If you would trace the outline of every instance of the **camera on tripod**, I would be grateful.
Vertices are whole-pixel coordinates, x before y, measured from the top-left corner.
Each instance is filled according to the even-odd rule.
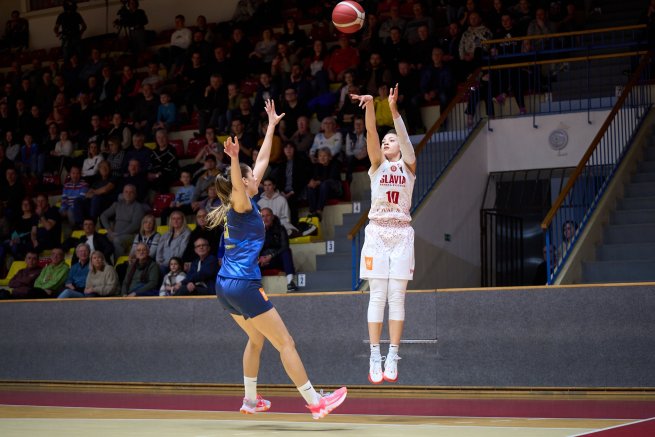
[[[127,29],[128,25],[129,17],[130,13],[128,5],[129,0],[121,0],[122,7],[118,10],[117,14],[118,18],[114,21],[114,25],[118,30],[119,34],[122,29]]]

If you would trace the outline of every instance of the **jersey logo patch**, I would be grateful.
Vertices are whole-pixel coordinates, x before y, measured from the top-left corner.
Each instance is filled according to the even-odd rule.
[[[397,171],[397,167],[394,165],[393,164],[390,168],[391,172],[395,172]]]
[[[269,300],[269,299],[266,294],[264,289],[263,288],[259,288],[259,291],[262,296],[266,302],[267,301]]]
[[[365,257],[365,264],[366,270],[373,270],[373,257]]]

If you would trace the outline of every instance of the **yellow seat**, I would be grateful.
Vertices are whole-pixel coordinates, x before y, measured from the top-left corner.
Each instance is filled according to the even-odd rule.
[[[11,279],[22,269],[26,267],[26,265],[25,261],[13,261],[11,265],[7,275],[6,278],[0,279],[0,286],[8,287],[6,286],[8,286]]]
[[[117,260],[115,266],[117,266],[121,264],[129,262],[129,256],[120,256]]]
[[[97,231],[99,234],[107,234],[107,229],[101,228],[97,229]]]
[[[72,156],[74,158],[78,158],[84,156],[84,151],[78,149],[73,151]]]
[[[187,226],[191,231],[195,230],[196,226],[197,226],[196,223],[188,223]]]
[[[322,231],[318,217],[305,217],[299,219],[299,222],[304,222],[313,224],[317,228],[316,235],[312,235],[296,237],[289,240],[290,244],[303,244],[317,242],[323,240]]]
[[[71,234],[71,238],[76,239],[80,239],[83,235],[84,237],[84,231],[82,230],[74,230]]]
[[[154,150],[156,147],[157,146],[155,142],[146,142],[144,145],[148,148],[152,150]]]
[[[169,227],[166,225],[158,225],[156,229],[159,234],[162,235],[169,231]]]
[[[229,135],[220,135],[216,137],[219,144],[222,144],[227,140],[228,136]]]

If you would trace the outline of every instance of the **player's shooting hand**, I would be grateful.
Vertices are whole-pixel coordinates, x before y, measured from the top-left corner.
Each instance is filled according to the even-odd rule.
[[[373,96],[369,95],[364,95],[350,94],[351,99],[360,101],[359,102],[359,107],[363,109],[368,102],[373,102]]]
[[[389,91],[388,101],[390,106],[394,108],[397,104],[398,99],[399,85],[397,84],[396,83],[395,87],[390,88]]]
[[[238,138],[234,136],[234,140],[229,135],[224,144],[224,152],[232,159],[238,159],[239,149],[239,145]]]

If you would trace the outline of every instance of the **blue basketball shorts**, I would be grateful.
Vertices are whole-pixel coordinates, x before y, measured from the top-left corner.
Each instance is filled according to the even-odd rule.
[[[218,299],[224,308],[232,314],[243,316],[245,319],[253,318],[270,310],[273,306],[265,292],[262,285],[261,280],[227,278],[218,276],[216,282],[216,292]]]

